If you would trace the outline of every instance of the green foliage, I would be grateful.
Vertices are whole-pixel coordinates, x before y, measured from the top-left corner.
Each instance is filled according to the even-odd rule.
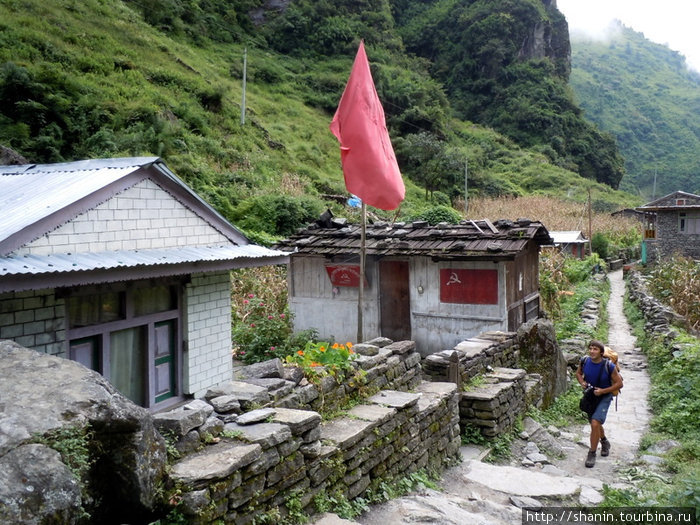
[[[596,232],[593,236],[591,240],[591,248],[600,258],[605,259],[609,256],[609,241],[607,237],[604,233],[600,232]]]
[[[444,222],[451,224],[458,224],[462,219],[461,214],[452,208],[443,205],[439,205],[430,208],[413,216],[410,220],[417,221],[426,221],[431,225],[435,225],[439,223]]]
[[[543,307],[554,323],[558,339],[564,339],[577,334],[586,334],[606,340],[608,326],[603,309],[609,295],[609,284],[607,280],[595,280],[591,278],[595,270],[603,269],[605,264],[596,253],[582,260],[554,251],[549,251],[541,257],[539,280]],[[580,315],[584,304],[590,298],[600,299],[601,308],[599,325],[594,329],[585,326]]]
[[[674,343],[680,350],[670,349],[665,341],[643,331],[645,322],[640,310],[626,296],[623,309],[643,350],[647,354],[651,379],[649,400],[652,411],[651,431],[642,438],[642,448],[646,448],[659,441],[669,439],[677,440],[681,444],[665,455],[664,467],[668,475],[655,474],[647,469],[629,469],[641,482],[637,484],[640,500],[656,505],[675,506],[693,506],[697,509],[700,484],[698,464],[700,460],[700,371],[699,365],[700,341],[682,332]]]
[[[579,403],[581,396],[581,390],[576,382],[572,382],[567,391],[555,399],[553,403],[545,410],[541,410],[533,406],[529,407],[528,412],[528,416],[545,425],[553,425],[561,428],[569,426],[575,423],[580,423],[585,421],[585,417],[579,407]]]
[[[233,221],[248,231],[262,231],[272,235],[288,236],[298,229],[317,219],[321,209],[317,200],[307,197],[298,197],[276,194],[267,194],[265,195],[257,196],[245,201],[237,207],[233,214]]]
[[[63,462],[71,471],[78,480],[82,482],[86,480],[90,469],[94,461],[93,452],[91,444],[94,438],[94,432],[88,427],[61,427],[50,431],[42,436],[35,439],[35,442],[44,444],[60,453]]]
[[[601,132],[584,120],[581,110],[576,106],[566,84],[569,72],[567,53],[556,51],[568,48],[567,26],[560,12],[553,6],[545,6],[538,0],[515,1],[507,0],[464,2],[456,0],[441,0],[427,5],[404,2],[406,10],[395,9],[400,31],[409,52],[431,59],[433,75],[444,83],[450,102],[461,117],[490,126],[526,147],[535,147],[557,165],[573,170],[585,177],[617,187],[624,173],[623,162],[612,136]],[[544,59],[527,48],[532,30],[537,25],[546,27],[551,38],[552,49]]]
[[[492,130],[453,118],[453,105],[437,73],[447,64],[409,55],[402,50],[396,18],[408,22],[411,13],[429,5],[410,3],[405,12],[386,0],[355,2],[293,2],[285,11],[263,10],[264,24],[255,25],[248,14],[263,4],[258,0],[217,3],[206,0],[154,0],[113,3],[88,0],[79,4],[31,1],[6,3],[0,36],[0,144],[10,146],[35,163],[98,157],[158,155],[208,202],[257,241],[266,243],[313,219],[325,206],[352,214],[323,196],[344,193],[337,141],[328,130],[328,123],[345,86],[359,36],[365,39],[375,82],[405,177],[407,195],[399,220],[463,196],[464,161],[468,159],[470,195],[517,195],[532,192],[560,195],[575,194],[586,182],[571,171],[540,144],[528,150]],[[249,58],[246,125],[240,125],[242,59],[245,46]],[[427,135],[422,166],[406,147],[420,135]],[[438,34],[442,46],[451,39],[426,17],[423,30]],[[532,4],[524,10],[525,20],[503,20],[519,31],[529,24]],[[612,201],[629,206],[630,197],[608,189]],[[491,10],[511,7],[480,5],[480,17],[489,18]],[[451,13],[451,6],[439,1],[444,13]],[[374,210],[382,218],[393,219],[394,215]],[[270,195],[290,197],[278,203]],[[495,24],[496,36],[507,34]]]
[[[618,25],[606,41],[589,39],[582,35],[574,36],[571,43],[572,53],[571,85],[588,118],[604,130],[614,135],[625,160],[626,174],[620,186],[627,191],[641,195],[647,201],[680,189],[694,193],[700,192],[696,151],[700,148],[700,121],[686,117],[700,111],[700,74],[688,69],[681,55],[664,45],[654,43],[626,26]]]
[[[471,424],[467,424],[464,431],[461,436],[461,441],[463,445],[473,444],[476,445],[485,445],[488,443],[488,439],[481,432],[480,427]]]
[[[649,270],[649,289],[657,298],[669,306],[676,312],[687,319],[690,327],[694,329],[700,328],[700,264],[691,258],[674,255],[670,259],[660,261]]]

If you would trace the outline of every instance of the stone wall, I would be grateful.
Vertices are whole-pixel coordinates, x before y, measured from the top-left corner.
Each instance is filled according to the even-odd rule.
[[[460,407],[460,427],[464,428],[469,425],[478,427],[483,436],[493,437],[499,435],[512,428],[518,416],[526,410],[526,371],[519,369],[497,368],[492,372],[484,376],[485,384],[477,388],[468,390],[462,393]]]
[[[548,321],[536,320],[522,325],[517,333],[499,332],[486,332],[460,343],[451,350],[446,350],[426,357],[423,362],[424,375],[434,381],[449,381],[457,383],[463,391],[460,402],[460,424],[463,433],[469,425],[478,427],[483,436],[493,437],[508,431],[516,420],[530,404],[537,406],[547,405],[567,388],[566,362],[558,347],[552,324]],[[481,376],[477,386],[470,385],[476,376]]]
[[[172,466],[170,473],[171,490],[176,487],[181,501],[180,509],[192,523],[210,523],[217,520],[240,524],[250,523],[262,514],[286,509],[285,503],[294,498],[310,513],[315,511],[313,500],[317,495],[341,496],[351,500],[383,481],[393,481],[422,468],[438,470],[457,455],[460,444],[459,411],[460,394],[456,384],[421,381],[420,356],[410,340],[379,347],[373,344],[357,345],[358,350],[372,355],[360,355],[357,367],[365,372],[339,383],[329,376],[318,386],[303,379],[294,380],[294,369],[283,368],[279,362],[270,362],[241,371],[240,375],[257,373],[268,377],[247,377],[208,391],[205,397],[175,410],[155,415],[156,425],[183,457]],[[360,388],[385,388],[349,410],[342,416],[323,423],[319,413],[311,408],[334,410]]]
[[[15,292],[0,294],[0,339],[10,339],[23,346],[51,355],[58,355],[62,353],[65,339],[65,300],[56,298],[53,289],[46,290]]]
[[[643,314],[645,321],[645,332],[656,336],[665,338],[669,342],[677,337],[678,333],[673,326],[679,326],[684,328],[692,333],[686,319],[659,301],[649,292],[646,284],[647,278],[637,271],[630,271],[628,274],[628,284],[627,288],[630,299],[636,304]]]

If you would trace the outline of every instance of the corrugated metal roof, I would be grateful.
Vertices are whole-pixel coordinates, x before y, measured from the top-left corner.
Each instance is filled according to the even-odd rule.
[[[121,268],[135,268],[145,266],[172,265],[203,262],[232,261],[247,258],[261,259],[287,257],[287,253],[255,245],[240,246],[226,245],[211,247],[185,247],[169,249],[151,250],[116,251],[96,253],[88,253],[12,256],[0,258],[0,278],[21,275],[40,275]]]
[[[37,165],[0,166],[0,209],[2,213],[0,224],[0,241],[54,213],[113,182],[141,168],[158,160],[157,156],[114,159],[99,159],[65,163]]]
[[[475,221],[463,221],[459,224],[440,224],[432,227],[425,222],[395,223],[377,222],[366,226],[366,254],[382,256],[394,255],[429,256],[437,259],[512,258],[524,249],[528,241],[533,240],[540,245],[551,244],[551,239],[546,229],[541,223],[524,219],[514,221],[500,220],[493,224],[485,220]],[[338,255],[356,255],[360,251],[361,225],[345,223],[343,219],[329,223],[317,222],[278,243],[277,248],[303,254],[331,256]]]

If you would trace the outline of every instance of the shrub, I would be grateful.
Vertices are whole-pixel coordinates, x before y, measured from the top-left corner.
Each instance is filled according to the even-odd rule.
[[[233,328],[232,335],[235,355],[241,358],[247,363],[258,362],[277,357],[279,350],[283,348],[291,335],[292,331],[288,313],[276,313],[263,301],[251,293],[246,298],[242,299],[243,307],[243,316],[239,323]]]
[[[317,219],[321,209],[320,204],[315,200],[309,197],[299,197],[277,194],[268,194],[251,198],[242,202],[235,210],[233,220],[239,226],[247,230],[258,231],[263,231],[269,234],[286,236],[292,234],[298,229]]]
[[[591,246],[593,251],[598,254],[601,258],[606,259],[609,255],[609,242],[608,238],[604,233],[600,232],[596,232],[593,236],[591,242]]]
[[[441,222],[445,222],[453,224],[457,224],[461,221],[462,217],[460,213],[454,209],[443,205],[439,205],[430,208],[412,217],[412,221],[427,221],[431,226]]]

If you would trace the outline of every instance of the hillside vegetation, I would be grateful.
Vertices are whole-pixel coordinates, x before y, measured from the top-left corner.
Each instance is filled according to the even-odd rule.
[[[682,56],[666,47],[646,40],[642,34],[618,24],[613,26],[607,40],[592,40],[581,35],[572,35],[572,61],[571,84],[587,118],[614,135],[625,160],[627,174],[622,181],[621,188],[642,195],[645,201],[651,201],[654,195],[654,179],[656,178],[656,198],[677,190],[700,194],[700,82],[700,74],[687,68]]]
[[[255,10],[262,3],[256,0],[227,2],[164,0],[55,0],[1,0],[0,39],[0,144],[11,147],[32,162],[53,162],[95,157],[157,155],[217,209],[261,243],[287,233],[314,218],[326,205],[344,215],[338,197],[345,194],[337,143],[327,128],[347,79],[359,38],[365,38],[377,88],[386,109],[389,127],[407,187],[407,198],[398,213],[378,214],[407,220],[436,204],[450,204],[464,195],[464,172],[468,161],[469,196],[547,194],[583,202],[591,186],[597,208],[610,210],[640,201],[591,179],[617,184],[600,173],[580,170],[574,154],[553,152],[534,135],[528,139],[512,132],[508,137],[489,127],[458,118],[460,104],[453,103],[431,61],[405,52],[403,40],[411,34],[407,21],[400,33],[394,13],[401,2],[296,2],[283,13]],[[547,58],[517,61],[512,43],[508,43],[507,70],[491,79],[493,87],[518,68],[522,73],[550,70]],[[520,16],[506,1],[468,11],[474,20]],[[564,85],[559,71],[552,76],[527,77],[536,84],[557,82],[557,97],[545,100],[553,116]],[[585,147],[589,159],[610,160],[610,150],[594,140]],[[243,54],[247,48],[246,123],[241,123]],[[537,16],[555,16],[536,8],[540,0],[527,0],[531,8],[518,27],[533,23]],[[502,97],[525,96],[529,83],[503,90]],[[586,126],[570,100],[571,118]]]

